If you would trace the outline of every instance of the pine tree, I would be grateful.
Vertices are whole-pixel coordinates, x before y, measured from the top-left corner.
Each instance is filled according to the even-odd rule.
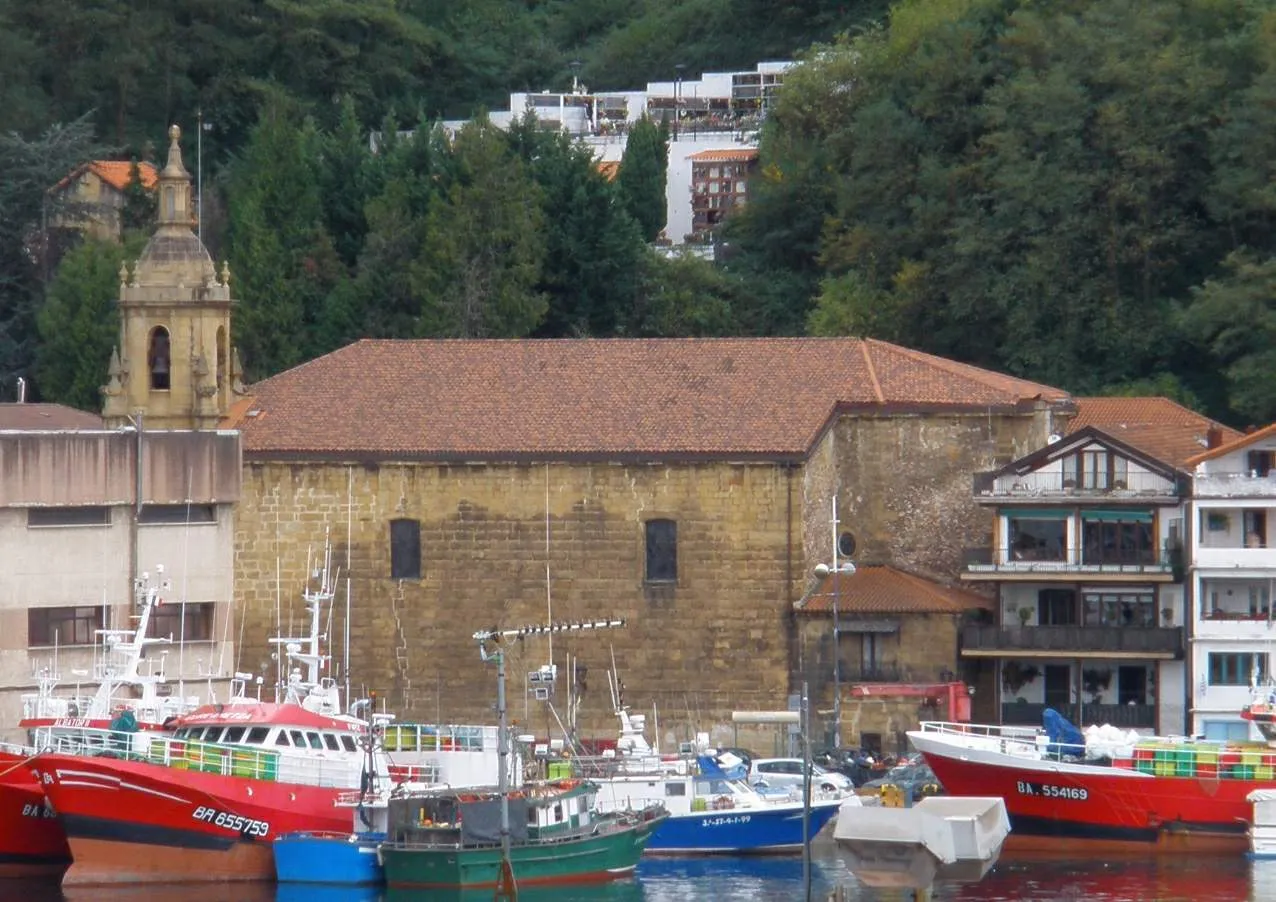
[[[510,151],[507,136],[484,119],[463,125],[453,144],[454,178],[444,198],[432,206],[426,218],[421,253],[412,271],[413,285],[422,302],[417,334],[435,337],[520,337],[528,335],[542,322],[547,306],[545,297],[537,289],[545,253],[544,218],[538,186],[529,177],[522,161]]]
[[[124,190],[124,203],[121,213],[121,226],[123,234],[142,232],[149,233],[154,227],[157,207],[153,190],[146,188],[143,181],[138,161],[135,157],[131,162],[129,180]]]
[[[100,410],[102,402],[100,388],[105,382],[111,351],[119,335],[118,309],[115,302],[119,291],[119,272],[126,255],[125,247],[115,242],[89,239],[66,254],[47,288],[44,300],[36,318],[40,342],[38,351],[36,373],[42,399],[86,410]]]
[[[639,225],[645,241],[653,241],[659,236],[667,220],[666,188],[668,161],[668,134],[645,115],[631,128],[617,176],[617,185],[626,208]]]
[[[312,124],[299,120],[286,104],[273,102],[265,108],[230,188],[230,259],[240,305],[235,321],[236,341],[243,353],[245,367],[252,378],[265,377],[297,364],[309,356],[324,351],[316,328],[329,294],[345,276],[324,224],[324,211],[318,188],[318,136]]]

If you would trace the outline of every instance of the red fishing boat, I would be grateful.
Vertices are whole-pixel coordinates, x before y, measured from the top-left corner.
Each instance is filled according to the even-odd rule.
[[[147,637],[152,613],[163,602],[160,592],[170,587],[159,566],[155,581],[147,573],[134,582],[138,609],[135,628],[99,630],[94,634],[103,652],[92,668],[95,690],[88,694],[78,685],[69,694],[61,691],[56,661],[36,674],[37,691],[23,697],[23,717],[18,726],[27,734],[27,745],[0,745],[0,877],[44,876],[60,874],[70,863],[70,852],[62,826],[28,765],[37,754],[36,735],[55,738],[61,748],[94,753],[96,738],[117,725],[147,733],[165,731],[164,722],[199,706],[200,698],[160,691],[168,683],[163,669],[165,657],[145,658],[147,647],[172,643],[172,637]]]
[[[333,598],[329,552],[316,589],[303,593],[311,622],[308,638],[275,640],[291,672],[274,703],[238,696],[223,704],[208,705],[167,721],[170,733],[86,728],[70,740],[51,729],[36,730],[36,746],[47,750],[29,764],[63,825],[73,860],[63,885],[273,879],[271,844],[277,834],[301,830],[344,830],[350,815],[334,806],[338,794],[359,787],[365,771],[359,737],[367,731],[367,721],[343,712],[336,681],[319,676],[329,659],[320,652],[322,612]]]
[[[1098,747],[1074,727],[1063,731],[1015,727],[929,722],[907,736],[924,757],[947,792],[955,795],[1002,796],[1013,827],[1006,848],[1054,854],[1144,852],[1243,852],[1248,848],[1247,831],[1251,810],[1246,796],[1255,789],[1276,787],[1276,750],[1262,743],[1217,742],[1176,737],[1138,737],[1129,743]]]

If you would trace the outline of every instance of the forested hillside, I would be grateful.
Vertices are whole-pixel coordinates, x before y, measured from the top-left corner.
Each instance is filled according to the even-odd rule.
[[[170,0],[0,1],[0,398],[12,397],[13,376],[34,374],[40,396],[92,408],[114,334],[115,272],[147,227],[138,221],[125,246],[49,246],[45,189],[86,158],[162,155],[168,123],[183,123],[190,168],[197,110],[204,115],[205,241],[230,260],[239,307],[235,330],[251,377],[262,377],[361,336],[868,334],[1082,392],[1163,392],[1239,425],[1276,420],[1276,67],[1276,13],[1269,2],[1218,3],[1214,0],[1074,0],[1042,6],[1015,0],[906,0],[889,14],[879,2],[724,0],[472,0]],[[614,183],[599,175],[584,151],[528,122],[504,134],[480,116],[516,89],[565,89],[575,74],[592,89],[614,89],[775,58],[798,58],[768,121],[748,207],[728,225],[720,264],[659,257],[647,248],[659,208],[665,131],[645,124]],[[369,150],[369,131],[416,127],[415,137]],[[440,117],[477,119],[452,141],[432,126]]]

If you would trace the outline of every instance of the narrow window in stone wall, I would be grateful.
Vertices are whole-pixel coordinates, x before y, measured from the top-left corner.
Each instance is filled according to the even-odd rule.
[[[646,582],[670,582],[677,580],[677,528],[675,520],[657,519],[646,521]]]
[[[390,522],[391,579],[421,579],[421,569],[420,523],[416,520],[406,519],[397,519]]]

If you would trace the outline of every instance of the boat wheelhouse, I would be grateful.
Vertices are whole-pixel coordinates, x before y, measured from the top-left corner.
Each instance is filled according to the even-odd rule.
[[[600,882],[625,877],[633,872],[648,840],[668,814],[658,805],[635,811],[601,813],[595,807],[599,786],[589,781],[572,779],[524,784],[523,788],[502,793],[492,790],[439,790],[414,793],[389,800],[389,835],[380,852],[389,886],[439,889],[497,887],[502,875],[502,805],[507,806],[509,859],[520,886]]]

